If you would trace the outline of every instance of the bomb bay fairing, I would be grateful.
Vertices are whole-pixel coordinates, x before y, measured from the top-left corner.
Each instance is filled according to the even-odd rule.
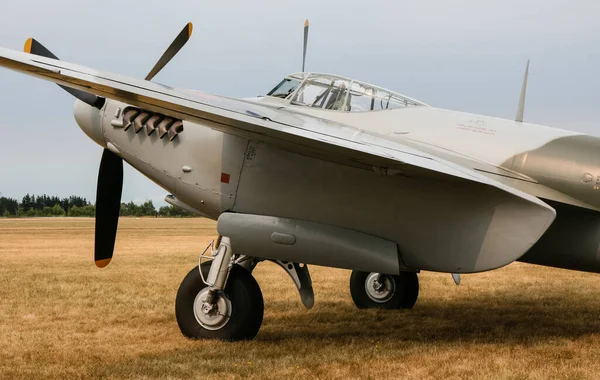
[[[192,29],[188,23],[144,80],[102,72],[62,61],[34,39],[27,40],[24,53],[0,48],[0,66],[57,83],[77,98],[74,111],[78,125],[103,151],[98,178],[95,250],[96,265],[104,268],[112,258],[117,229],[123,174],[123,159],[172,194],[165,199],[171,204],[217,220],[219,239],[201,255],[199,267],[193,268],[180,285],[176,301],[176,318],[183,334],[192,338],[249,339],[256,335],[263,320],[263,298],[251,271],[259,263],[269,259],[284,268],[295,283],[305,306],[313,307],[314,294],[307,264],[353,269],[349,289],[358,308],[412,308],[418,298],[418,271],[427,270],[459,274],[491,270],[518,261],[600,273],[600,195],[600,139],[572,132],[523,123],[524,85],[516,121],[439,109],[404,95],[363,82],[334,75],[303,72],[289,75],[262,98],[235,99],[168,87],[151,81],[188,40]],[[305,25],[305,52],[309,28]]]

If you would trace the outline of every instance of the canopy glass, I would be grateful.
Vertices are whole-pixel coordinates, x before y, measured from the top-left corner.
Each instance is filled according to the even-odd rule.
[[[395,109],[416,106],[424,106],[425,104],[400,94],[389,91],[376,86],[355,80],[327,74],[309,73],[297,73],[290,75],[279,83],[274,89],[269,92],[268,96],[276,97],[289,100],[291,104],[333,110],[351,112],[359,112]]]

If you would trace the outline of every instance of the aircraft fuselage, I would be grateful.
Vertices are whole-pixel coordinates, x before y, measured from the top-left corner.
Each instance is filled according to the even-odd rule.
[[[400,251],[399,268],[454,272],[474,272],[502,266],[519,257],[509,257],[499,252],[492,254],[496,259],[483,261],[474,266],[468,250],[476,254],[489,238],[481,227],[512,217],[521,205],[491,214],[469,209],[474,196],[493,204],[500,202],[502,195],[496,192],[471,191],[468,181],[452,187],[443,185],[444,178],[422,180],[402,175],[383,175],[375,170],[346,166],[286,151],[255,140],[238,137],[212,129],[209,121],[202,125],[184,121],[184,131],[173,142],[156,134],[136,133],[132,127],[126,131],[111,124],[129,105],[109,100],[98,116],[101,120],[103,145],[115,149],[127,162],[188,206],[213,219],[227,211],[312,221],[341,227],[397,242]],[[524,182],[529,186],[547,185],[536,178],[540,160],[535,150],[547,155],[549,150],[539,149],[553,142],[583,138],[571,132],[426,107],[356,114],[290,107],[288,111],[305,113],[328,118],[349,124],[360,124],[364,130],[391,138],[399,138],[417,145],[441,149],[451,156],[458,150],[465,156],[488,162],[493,167],[499,163],[511,163],[501,174],[490,174],[488,168],[481,168],[482,173],[512,181]],[[556,189],[569,196],[583,194],[582,203],[598,204],[596,193],[589,182],[571,180],[588,172],[595,176],[600,174],[597,166],[570,156],[563,156],[572,164],[564,165],[566,172],[554,178],[559,184]],[[450,252],[439,245],[445,240],[459,241],[465,232],[465,225],[470,225],[468,243],[456,246],[460,252]],[[512,171],[514,167],[533,168],[524,176]],[[507,142],[511,138],[520,143],[511,145]],[[461,263],[456,257],[465,257],[465,263]],[[431,235],[432,230],[437,232],[434,239]]]

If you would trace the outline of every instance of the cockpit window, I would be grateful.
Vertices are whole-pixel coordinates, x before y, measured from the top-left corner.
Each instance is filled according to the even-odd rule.
[[[386,91],[365,85],[358,82],[353,82],[350,91],[350,111],[355,112],[379,110],[404,108],[410,106],[416,106],[420,104]]]
[[[365,87],[355,81],[351,86],[350,91],[350,107],[349,111],[357,112],[362,111],[368,111],[373,109],[374,96],[374,89]]]
[[[317,108],[340,111],[361,112],[395,109],[416,106],[425,106],[421,102],[411,99],[400,94],[385,90],[379,87],[354,80],[332,75],[312,73],[296,73],[289,76],[277,85],[268,95],[274,97],[289,99],[292,104]]]
[[[331,78],[316,78],[307,80],[299,90],[292,101],[293,103],[313,107],[334,110],[347,110],[347,95],[348,83],[346,80]]]
[[[280,98],[286,98],[294,92],[300,83],[297,79],[286,78],[280,82],[274,89],[270,91],[267,95]]]

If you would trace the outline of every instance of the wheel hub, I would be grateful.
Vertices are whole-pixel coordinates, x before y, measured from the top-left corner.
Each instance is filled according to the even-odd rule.
[[[209,291],[209,287],[205,287],[196,295],[194,302],[194,314],[197,321],[202,327],[208,330],[217,330],[226,325],[230,318],[231,314],[231,302],[224,292],[218,292],[216,302],[213,304],[206,302]]]
[[[384,303],[390,300],[394,295],[396,290],[396,286],[394,278],[390,276],[385,275],[381,275],[377,273],[370,273],[367,277],[365,284],[365,290],[368,297],[375,302],[380,303]]]

